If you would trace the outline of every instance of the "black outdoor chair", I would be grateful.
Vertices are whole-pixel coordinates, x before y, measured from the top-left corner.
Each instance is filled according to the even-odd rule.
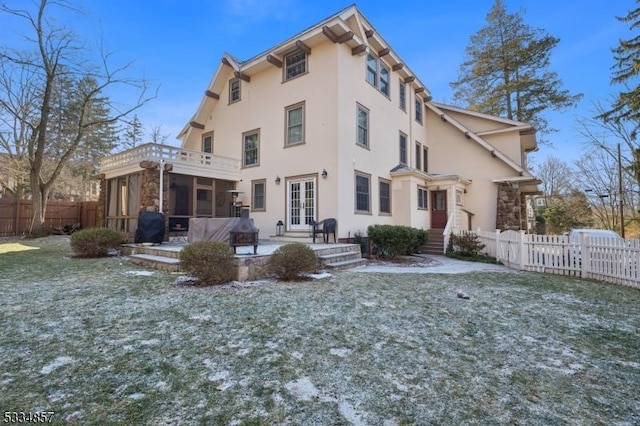
[[[333,218],[329,218],[318,222],[313,222],[313,243],[317,242],[316,241],[316,234],[323,233],[323,242],[328,244],[329,240],[329,234],[333,233],[334,243],[336,243],[336,234],[337,220]]]

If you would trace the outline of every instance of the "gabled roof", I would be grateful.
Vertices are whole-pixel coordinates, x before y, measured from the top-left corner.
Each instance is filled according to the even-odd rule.
[[[535,137],[536,128],[530,124],[523,122],[495,116],[479,112],[434,102],[432,103],[441,110],[454,112],[495,122],[499,126],[494,129],[481,132],[476,132],[476,135],[480,136],[497,134],[517,130],[521,136],[533,136],[526,139],[526,144],[522,147],[527,151],[532,151],[537,149],[537,143]]]
[[[194,116],[178,135],[178,139],[185,139],[193,127],[202,129],[204,119],[207,115],[205,110],[209,102],[217,102],[220,97],[220,92],[231,74],[250,83],[251,76],[269,67],[281,67],[285,56],[293,50],[300,49],[309,51],[316,45],[330,40],[335,43],[345,44],[351,48],[353,55],[363,55],[369,52],[379,56],[383,56],[392,69],[400,74],[408,84],[419,92],[421,97],[426,101],[431,100],[431,95],[428,89],[401,59],[398,55],[374,28],[355,5],[351,5],[281,43],[247,60],[242,61],[227,53],[223,54],[221,62],[208,85],[203,98]]]
[[[478,134],[474,132],[454,118],[452,115],[447,113],[447,110],[454,111],[464,114],[470,115],[510,125],[513,126],[509,130],[519,130],[523,135],[522,131],[531,131],[535,132],[534,128],[528,124],[467,110],[433,102],[427,102],[426,106],[445,121],[451,124],[465,135],[466,138],[475,142],[495,157],[502,161],[522,176],[531,176],[528,171],[499,150],[494,146]],[[492,132],[483,132],[483,134],[488,134]]]

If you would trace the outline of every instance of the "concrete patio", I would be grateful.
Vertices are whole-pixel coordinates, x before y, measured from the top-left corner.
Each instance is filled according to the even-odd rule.
[[[168,272],[180,272],[179,253],[189,242],[173,240],[150,246],[141,244],[124,244],[122,248],[123,254],[129,256],[131,263]],[[267,277],[269,275],[266,267],[272,253],[287,242],[279,242],[262,240],[257,247],[257,254],[253,254],[254,246],[237,246],[234,261],[237,269],[236,280],[241,281],[253,280]],[[304,243],[313,249],[318,257],[318,269],[344,269],[363,265],[367,261],[361,257],[360,246],[355,244],[336,243],[332,244],[320,243]]]

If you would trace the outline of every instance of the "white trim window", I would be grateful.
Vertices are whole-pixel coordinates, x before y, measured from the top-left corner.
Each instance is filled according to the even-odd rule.
[[[243,133],[243,167],[259,166],[259,140],[260,130],[254,130],[254,131]]]
[[[285,56],[284,61],[284,80],[287,81],[296,77],[307,73],[307,60],[308,56],[307,53],[301,50],[297,50]]]
[[[399,108],[404,111],[406,112],[406,84],[403,80],[399,80]]]
[[[426,188],[421,186],[418,186],[417,194],[418,198],[418,209],[426,210],[428,207],[428,192]]]
[[[305,103],[303,102],[285,108],[286,132],[286,139],[285,144],[288,146],[304,143],[305,131],[304,132],[305,114]]]

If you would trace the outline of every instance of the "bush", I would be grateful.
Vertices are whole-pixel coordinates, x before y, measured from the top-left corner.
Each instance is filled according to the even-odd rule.
[[[122,242],[121,234],[111,229],[105,228],[90,228],[75,232],[70,236],[72,249],[79,257],[103,257],[108,255],[110,250],[119,247]]]
[[[216,285],[226,283],[232,281],[235,277],[235,266],[233,260],[233,251],[229,245],[219,241],[208,240],[194,242],[187,244],[180,253],[181,269],[199,279],[198,283],[202,285]]]
[[[376,248],[376,253],[381,257],[394,257],[398,255],[408,255],[418,252],[421,246],[425,244],[428,238],[428,233],[424,230],[406,226],[382,225],[370,225],[368,228],[368,236]]]
[[[303,274],[315,271],[317,267],[317,257],[314,251],[306,245],[301,243],[291,243],[282,246],[275,250],[272,255],[269,262],[269,269],[278,278],[286,281],[300,279]]]
[[[457,235],[453,234],[450,235],[449,246],[447,249],[448,253],[450,251],[461,256],[471,257],[479,255],[481,250],[485,247],[485,244],[481,243],[477,235],[478,234],[468,231]]]
[[[446,254],[449,257],[472,261],[487,263],[498,263],[496,259],[480,252],[486,245],[480,242],[478,235],[471,231],[467,231],[458,235],[454,234],[450,234],[449,242],[447,247]]]

